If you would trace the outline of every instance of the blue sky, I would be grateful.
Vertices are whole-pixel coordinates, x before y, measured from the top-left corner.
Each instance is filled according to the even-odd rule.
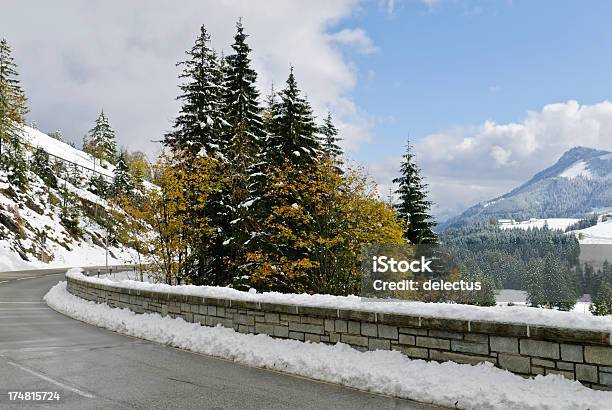
[[[528,110],[540,110],[545,104],[575,99],[584,104],[594,103],[610,98],[612,70],[612,32],[609,18],[612,14],[612,3],[603,1],[585,3],[564,1],[490,1],[482,2],[460,1],[441,2],[430,8],[416,0],[397,3],[393,14],[382,13],[380,4],[371,1],[353,22],[366,29],[380,51],[372,54],[352,56],[359,68],[359,81],[355,93],[356,102],[378,120],[374,133],[376,143],[359,153],[359,158],[367,159],[377,155],[386,155],[390,149],[396,149],[409,132],[414,139],[457,126],[481,123],[489,119],[504,123],[522,118]]]
[[[607,101],[611,96],[612,55],[611,2],[426,0],[265,0],[182,0],[179,7],[168,1],[116,2],[111,8],[105,0],[40,2],[33,0],[5,0],[0,18],[0,32],[11,44],[31,110],[27,120],[37,122],[41,131],[61,130],[69,141],[80,142],[102,108],[109,117],[120,145],[148,153],[152,159],[159,152],[161,135],[168,131],[177,112],[178,70],[175,63],[183,58],[203,23],[211,34],[213,47],[228,53],[238,17],[243,18],[260,87],[264,95],[273,83],[282,87],[292,64],[299,83],[320,117],[330,108],[342,133],[349,157],[364,165],[386,195],[398,169],[405,140],[409,133],[429,187],[436,215],[442,219],[478,202],[500,195],[556,161],[564,151],[579,144],[612,151],[612,104]]]

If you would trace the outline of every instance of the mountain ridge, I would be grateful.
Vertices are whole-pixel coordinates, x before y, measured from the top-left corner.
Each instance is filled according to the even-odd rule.
[[[512,219],[537,218],[582,217],[599,208],[612,208],[612,152],[588,147],[578,146],[567,151],[552,165],[537,173],[524,183],[504,194],[490,200],[479,203],[467,209],[462,213],[440,224],[438,229],[442,230],[494,218],[508,218]]]

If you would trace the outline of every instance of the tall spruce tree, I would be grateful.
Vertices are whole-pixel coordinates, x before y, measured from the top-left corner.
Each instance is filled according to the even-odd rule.
[[[25,157],[18,137],[22,131],[22,127],[25,122],[25,116],[28,111],[26,104],[26,98],[21,88],[18,78],[17,67],[11,55],[11,50],[5,38],[0,41],[0,165],[11,174],[15,176],[14,180],[24,182],[24,178],[23,171],[25,167]]]
[[[224,118],[228,126],[227,140],[229,159],[235,162],[237,167],[246,168],[252,161],[258,150],[258,146],[263,136],[263,124],[259,102],[259,92],[256,87],[257,73],[251,66],[250,54],[251,50],[246,41],[248,35],[244,33],[244,28],[240,20],[236,23],[237,31],[232,45],[233,53],[225,57],[224,74],[224,85],[225,89],[224,102]]]
[[[327,116],[319,130],[322,138],[322,149],[330,159],[336,166],[342,165],[342,161],[343,149],[337,144],[342,140],[338,136],[338,131],[332,120],[331,112],[328,111]]]
[[[246,253],[244,244],[249,240],[249,223],[247,219],[248,209],[243,206],[249,195],[248,185],[249,181],[249,172],[256,159],[264,135],[259,98],[259,92],[256,87],[257,73],[251,66],[250,54],[251,50],[246,41],[248,37],[244,32],[242,22],[238,21],[236,25],[237,30],[232,47],[232,53],[225,57],[222,69],[224,76],[223,114],[225,125],[223,140],[222,170],[224,183],[220,189],[209,196],[207,206],[210,223],[216,233],[208,247],[209,253],[206,276],[210,277],[214,276],[216,281],[222,284],[231,283],[236,286],[240,286],[245,276]],[[225,273],[226,277],[219,280],[219,272]]]
[[[435,244],[438,240],[437,234],[433,231],[433,227],[437,224],[432,220],[430,213],[430,208],[432,204],[427,198],[427,184],[424,183],[412,152],[409,140],[406,146],[406,152],[403,156],[403,160],[400,168],[401,176],[393,180],[393,183],[400,185],[395,192],[398,196],[399,202],[395,205],[399,218],[406,222],[407,226],[404,237],[412,244]]]
[[[174,123],[174,130],[164,136],[164,144],[175,150],[187,150],[193,153],[214,156],[220,151],[221,135],[224,124],[222,116],[222,100],[223,92],[221,67],[217,54],[210,46],[210,36],[204,26],[200,26],[200,33],[191,49],[186,52],[188,58],[177,64],[184,68],[179,77],[185,81],[179,86],[182,93],[177,98],[182,104],[180,112]]]
[[[115,164],[117,159],[117,150],[114,131],[110,125],[107,117],[102,110],[96,121],[95,125],[89,132],[89,134],[83,144],[83,150],[88,153],[101,160],[104,160],[112,164]]]
[[[315,121],[313,113],[309,103],[301,94],[291,66],[290,74],[286,82],[286,87],[279,94],[278,99],[271,108],[271,118],[268,130],[269,134],[266,146],[268,160],[273,164],[281,164],[286,159],[299,166],[315,163],[321,150],[321,146],[316,134],[318,130]]]

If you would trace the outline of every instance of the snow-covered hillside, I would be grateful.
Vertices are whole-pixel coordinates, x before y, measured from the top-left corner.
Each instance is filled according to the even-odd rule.
[[[32,128],[25,127],[23,139],[30,147],[26,152],[28,159],[32,158],[32,148],[41,148],[51,155],[49,161],[57,181],[57,187],[52,187],[31,170],[27,173],[28,185],[25,189],[9,183],[8,176],[4,171],[0,171],[0,271],[26,269],[34,267],[66,267],[104,264],[106,257],[104,242],[106,237],[106,201],[88,190],[89,181],[95,170],[110,179],[113,174],[113,167],[109,164],[100,165],[100,161],[85,153]],[[135,259],[131,251],[117,242],[114,246],[110,246],[109,263],[116,264],[130,263]]]
[[[544,219],[532,218],[525,221],[518,221],[507,219],[500,219],[499,224],[501,229],[519,229],[542,228],[547,225],[549,229],[558,230],[564,230],[571,225],[581,220],[577,218],[550,218]]]
[[[612,214],[599,215],[596,225],[586,228],[568,232],[568,234],[573,234],[577,236],[580,244],[612,244]],[[549,229],[561,230],[564,231],[573,224],[577,223],[581,219],[573,218],[548,218],[544,219],[536,218],[532,218],[525,221],[519,221],[508,219],[500,219],[498,222],[501,229],[522,229],[526,230],[532,228],[542,228],[547,225]]]
[[[572,231],[577,237],[581,244],[612,244],[612,215],[608,215],[606,219],[600,216],[597,224],[588,228]]]
[[[582,218],[601,209],[612,209],[612,152],[582,147],[575,147],[564,153],[557,162],[534,175],[530,180],[503,195],[470,207],[460,215],[450,219],[441,224],[438,229],[442,231],[447,228],[453,228],[493,219],[512,219],[523,220],[527,218],[551,219]]]
[[[94,170],[109,177],[113,176],[114,166],[104,161],[101,165],[99,160],[88,154],[52,137],[40,131],[26,126],[23,136],[23,140],[32,147],[38,147],[43,149],[51,155],[58,157],[87,169]]]

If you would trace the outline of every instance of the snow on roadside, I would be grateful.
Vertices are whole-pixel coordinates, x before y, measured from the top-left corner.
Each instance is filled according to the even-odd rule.
[[[526,379],[488,364],[464,365],[449,362],[441,363],[410,359],[396,351],[383,351],[361,352],[341,343],[330,345],[275,339],[265,335],[241,334],[223,327],[206,327],[157,314],[136,314],[126,309],[113,308],[78,298],[66,291],[66,282],[59,282],[43,298],[51,308],[76,319],[124,334],[257,367],[280,371],[378,393],[451,407],[468,408],[539,409],[576,409],[581,408],[606,409],[612,401],[612,392],[595,391],[556,375],[538,376],[533,379]]]
[[[184,285],[175,286],[127,280],[114,280],[107,278],[86,277],[78,268],[67,271],[66,276],[85,281],[113,286],[121,285],[126,288],[191,295],[200,297],[223,298],[246,301],[311,306],[338,309],[347,309],[386,313],[395,313],[419,316],[478,321],[476,320],[548,326],[564,327],[612,332],[612,316],[588,316],[578,312],[564,312],[555,310],[516,306],[505,306],[483,307],[468,305],[440,303],[429,303],[409,301],[394,301],[365,299],[358,296],[345,296],[297,294],[286,294],[275,292],[260,293],[239,291],[234,289],[223,287]]]

